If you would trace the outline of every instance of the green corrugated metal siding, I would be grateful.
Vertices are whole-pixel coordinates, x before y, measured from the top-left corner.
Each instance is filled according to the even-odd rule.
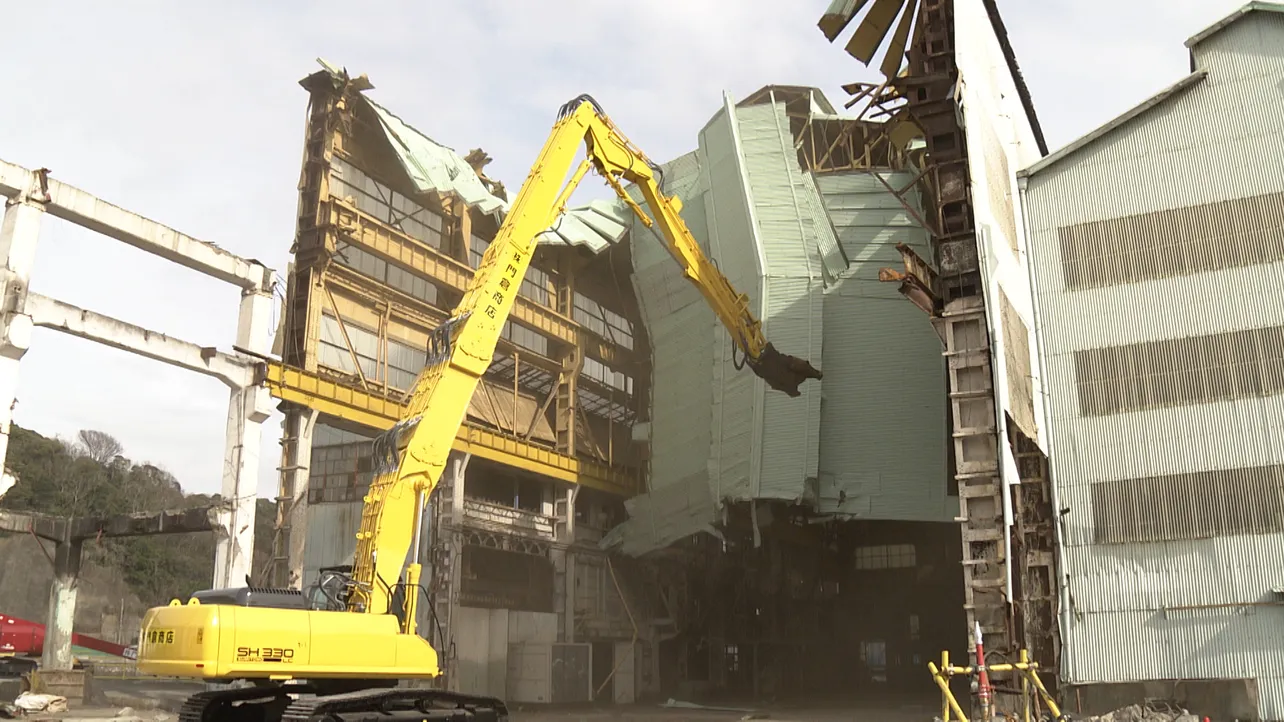
[[[744,171],[737,144],[734,107],[728,100],[721,111],[702,130],[699,137],[700,152],[707,163],[702,173],[707,188],[706,203],[711,255],[731,284],[748,296],[751,310],[761,317],[762,279],[751,209],[745,190]],[[759,382],[749,370],[737,371],[731,365],[732,342],[724,330],[718,328],[712,361],[713,381],[713,420],[709,467],[715,498],[751,498],[757,486],[758,460],[753,452],[757,445],[757,420],[761,415]]]
[[[877,282],[878,268],[902,266],[895,244],[905,242],[929,258],[928,236],[901,204],[868,172],[817,175],[816,180],[839,239],[852,264],[844,279],[824,295],[825,360],[824,399],[821,411],[819,510],[882,519],[948,521],[957,515],[957,497],[947,497],[945,368],[941,345],[926,316],[899,293],[895,284]],[[884,178],[896,189],[912,181],[911,173],[884,173]]]
[[[640,223],[635,223],[632,232],[634,274],[633,281],[652,348],[652,449],[661,452],[652,454],[650,465],[650,484],[653,489],[688,483],[708,484],[707,462],[710,444],[712,380],[710,365],[716,319],[697,289],[684,278],[679,268],[657,237]],[[684,203],[683,216],[695,239],[707,250],[708,234],[698,187],[700,167],[694,151],[663,166],[665,193],[677,193]]]
[[[765,263],[761,279],[754,279],[765,286],[765,308],[761,316],[767,337],[783,352],[798,355],[823,368],[823,277],[837,275],[844,269],[837,264],[826,273],[824,240],[829,239],[829,259],[834,260],[832,232],[827,221],[817,224],[815,207],[820,202],[798,161],[783,104],[774,103],[735,109],[739,146],[756,232],[754,237]],[[808,480],[817,476],[819,448],[821,383],[804,383],[801,398],[792,398],[768,390],[755,378],[757,408],[749,451],[759,471],[749,497],[797,500],[805,496]],[[726,364],[723,372],[746,374]]]
[[[652,348],[651,448],[648,492],[625,502],[629,518],[603,539],[603,545],[619,544],[624,553],[639,554],[665,546],[697,532],[711,529],[717,511],[710,489],[708,462],[711,444],[713,379],[711,365],[717,321],[697,289],[686,279],[658,238],[638,221],[631,228],[633,283]],[[663,165],[663,192],[681,197],[683,219],[701,247],[708,253],[708,227],[705,217],[701,165],[698,153],[694,151]],[[628,189],[634,200],[641,201],[641,193],[635,188]]]
[[[386,139],[408,177],[420,192],[457,196],[469,206],[502,218],[509,208],[509,202],[492,194],[469,164],[452,149],[430,139],[389,111],[364,95],[360,98],[372,109],[381,123]],[[569,209],[559,216],[551,229],[540,234],[536,240],[541,244],[583,246],[598,254],[621,239],[632,223],[632,210],[618,199],[592,201],[586,205]]]

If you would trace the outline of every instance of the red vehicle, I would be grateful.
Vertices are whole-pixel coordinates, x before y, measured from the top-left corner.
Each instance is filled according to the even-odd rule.
[[[45,636],[45,625],[0,613],[0,676],[10,676],[28,672],[36,667],[38,658],[42,655]],[[130,648],[86,635],[73,633],[71,645],[119,657],[130,657]]]

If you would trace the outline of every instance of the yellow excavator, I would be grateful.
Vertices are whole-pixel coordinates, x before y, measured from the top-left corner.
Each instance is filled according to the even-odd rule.
[[[477,385],[487,369],[540,234],[559,218],[575,188],[591,168],[601,175],[649,229],[658,225],[662,241],[729,331],[749,367],[772,388],[796,397],[804,380],[823,377],[808,361],[781,353],[766,341],[745,295],[739,293],[703,253],[682,220],[680,199],[663,194],[661,169],[627,140],[590,96],[579,96],[562,107],[553,129],[458,307],[430,336],[426,365],[419,376],[403,419],[374,442],[375,478],[365,499],[353,563],[349,569],[326,570],[308,598],[301,590],[245,588],[199,591],[188,600],[148,610],[142,623],[137,665],[142,674],[200,679],[213,683],[250,683],[193,694],[180,711],[180,722],[416,722],[431,720],[507,720],[503,700],[399,685],[399,681],[439,677],[438,653],[416,630],[421,568],[417,550],[423,506],[438,482]],[[653,219],[625,191],[626,182],[639,188]],[[586,156],[563,185],[583,142]]]

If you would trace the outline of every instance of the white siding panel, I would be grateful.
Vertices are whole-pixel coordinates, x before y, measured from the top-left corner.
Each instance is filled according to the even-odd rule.
[[[1088,417],[1079,409],[1075,351],[1282,325],[1284,305],[1270,290],[1284,277],[1284,263],[1270,263],[1077,290],[1066,289],[1058,228],[1284,191],[1284,98],[1278,85],[1284,74],[1284,15],[1255,11],[1193,49],[1197,65],[1208,76],[1075,152],[1029,176],[1023,197],[1037,300],[1054,478],[1064,516],[1063,540],[1071,606],[1066,633],[1067,673],[1072,682],[1257,677],[1262,719],[1284,720],[1284,607],[1261,605],[1280,601],[1271,590],[1284,582],[1284,534],[1243,535],[1180,541],[1114,544],[1095,544],[1091,483],[1284,464],[1284,395],[1251,396]],[[1203,229],[1192,226],[1184,238],[1202,237]]]

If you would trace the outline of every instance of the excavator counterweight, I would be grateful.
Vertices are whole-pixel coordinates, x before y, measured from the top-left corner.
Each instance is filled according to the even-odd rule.
[[[576,185],[591,168],[600,174],[662,243],[725,326],[750,369],[773,389],[797,398],[802,382],[823,377],[808,361],[781,352],[767,342],[744,294],[738,292],[701,250],[680,216],[681,200],[661,192],[662,171],[619,132],[591,97],[581,96],[562,106],[554,127],[456,309],[430,336],[426,364],[414,385],[404,417],[374,443],[374,479],[366,493],[351,567],[325,569],[306,595],[297,590],[232,589],[198,592],[187,602],[148,610],[142,626],[137,667],[145,674],[199,678],[208,681],[253,681],[256,687],[203,692],[187,700],[180,722],[414,722],[432,719],[503,720],[508,716],[502,700],[395,686],[398,679],[440,677],[438,653],[416,630],[421,568],[418,556],[423,506],[439,480],[474,393],[491,360],[539,238],[560,217]],[[624,186],[631,183],[641,194],[640,204]],[[586,150],[586,159],[574,167],[580,147]]]

